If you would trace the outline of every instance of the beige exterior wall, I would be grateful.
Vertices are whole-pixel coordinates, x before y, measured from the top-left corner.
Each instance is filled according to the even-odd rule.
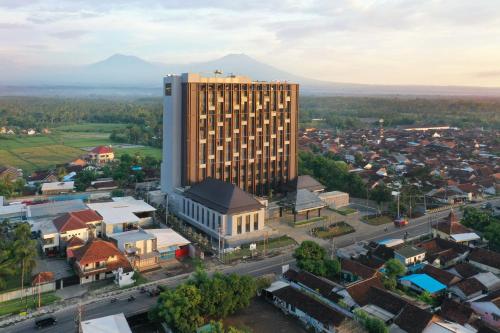
[[[231,236],[243,234],[263,229],[264,228],[265,214],[265,208],[238,214],[230,215],[221,214],[198,203],[187,198],[183,198],[180,211],[180,215],[186,220],[204,230],[214,236],[218,236],[219,232],[219,217],[222,230],[225,236]],[[238,218],[241,218],[241,232],[238,232]],[[255,228],[254,221],[257,216],[257,228]],[[249,227],[247,230],[247,218],[249,222]]]
[[[73,237],[78,237],[84,241],[86,241],[88,238],[88,229],[86,228],[84,229],[78,229],[59,234],[61,235],[60,236],[61,240],[68,241]]]

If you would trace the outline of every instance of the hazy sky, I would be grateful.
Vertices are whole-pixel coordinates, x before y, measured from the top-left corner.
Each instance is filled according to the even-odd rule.
[[[228,0],[185,0],[169,1],[139,0],[0,0],[0,62],[23,66],[83,64],[99,61],[115,53],[132,54],[151,61],[171,63],[211,60],[229,53],[243,53],[287,71],[305,76],[340,82],[399,84],[424,84],[500,86],[500,0],[412,0],[408,1],[358,0],[302,0],[254,0],[250,1]]]

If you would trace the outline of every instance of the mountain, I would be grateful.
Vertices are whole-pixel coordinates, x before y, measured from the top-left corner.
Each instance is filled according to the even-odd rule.
[[[312,79],[291,73],[259,61],[245,54],[229,54],[225,56],[211,61],[182,64],[153,63],[131,55],[115,54],[108,58],[98,62],[82,66],[68,67],[22,68],[0,61],[0,68],[2,75],[0,79],[0,95],[44,94],[71,95],[101,95],[128,95],[132,94],[143,95],[160,95],[162,78],[168,73],[197,72],[206,75],[213,75],[214,70],[222,70],[224,74],[245,75],[255,80],[274,81],[278,80],[296,82],[301,85],[301,92],[305,94],[332,95],[405,95],[500,96],[500,89],[494,88],[447,86],[409,86],[373,85],[329,82]]]

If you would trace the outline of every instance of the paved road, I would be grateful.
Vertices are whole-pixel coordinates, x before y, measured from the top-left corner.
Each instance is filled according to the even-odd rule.
[[[156,298],[149,297],[145,294],[141,294],[137,291],[123,293],[118,299],[117,303],[111,303],[109,298],[100,300],[94,303],[86,305],[82,310],[82,319],[91,319],[119,313],[123,312],[127,316],[142,313],[146,311],[156,302]],[[58,311],[53,314],[57,319],[58,322],[56,326],[40,330],[35,329],[33,319],[27,320],[12,326],[0,329],[0,331],[6,333],[21,332],[25,333],[32,332],[57,332],[66,333],[75,332],[76,327],[75,323],[75,319],[77,315],[77,306],[73,305],[65,309]],[[243,263],[233,266],[226,267],[220,271],[227,274],[231,273],[246,274],[254,276],[259,276],[270,273],[281,274],[281,266],[287,264],[293,264],[294,260],[290,254],[287,254],[259,261]],[[165,285],[169,287],[173,287],[185,281],[186,277],[172,277]],[[129,295],[134,295],[137,300],[130,302],[126,301]]]
[[[429,233],[431,231],[430,226],[433,223],[448,216],[451,210],[446,210],[444,211],[432,213],[415,219],[411,219],[409,225],[405,227],[396,227],[391,224],[387,224],[379,226],[374,230],[362,233],[358,232],[335,239],[335,245],[337,248],[352,244],[357,241],[365,240],[369,241],[372,240],[376,241],[388,238],[403,238],[405,233],[408,232],[410,238]],[[486,202],[490,202],[494,205],[500,204],[500,198],[494,199],[479,203],[469,204],[467,206],[479,207]],[[454,209],[456,215],[460,218],[462,214],[459,209]],[[383,230],[387,227],[387,231]]]

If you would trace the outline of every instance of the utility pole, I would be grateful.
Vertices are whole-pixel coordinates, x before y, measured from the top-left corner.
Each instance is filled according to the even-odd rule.
[[[77,310],[76,318],[75,319],[75,323],[77,326],[77,332],[79,333],[83,333],[81,325],[82,321],[82,310],[83,312],[82,306],[83,305],[79,304]]]

